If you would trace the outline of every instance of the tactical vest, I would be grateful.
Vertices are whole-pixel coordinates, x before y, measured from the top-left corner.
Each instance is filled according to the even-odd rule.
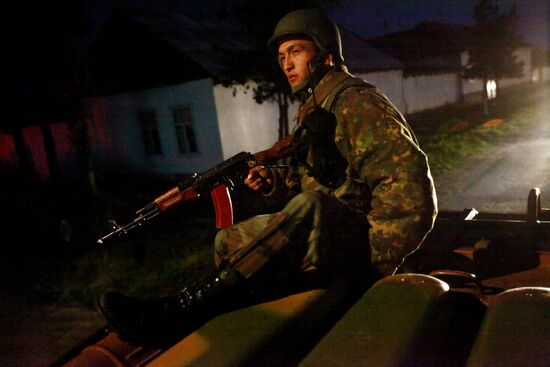
[[[345,181],[348,163],[337,147],[334,141],[334,130],[336,126],[336,121],[333,111],[335,103],[342,92],[351,87],[359,87],[368,89],[370,98],[377,104],[386,106],[385,112],[391,114],[397,121],[403,125],[413,143],[418,144],[404,117],[382,92],[373,85],[344,71],[333,71],[330,79],[326,80],[324,84],[317,86],[308,99],[299,109],[297,127],[294,133],[294,163],[305,167],[308,175],[313,177],[324,186],[334,189]]]
[[[315,90],[313,95],[307,101],[299,110],[297,123],[300,124],[302,119],[313,109],[316,107],[316,102],[320,102],[319,106],[332,113],[338,97],[347,89],[351,87],[360,87],[368,89],[371,97],[375,103],[387,106],[386,112],[390,112],[397,121],[405,126],[407,131],[410,135],[411,140],[418,146],[418,142],[412,130],[399,110],[376,86],[345,71],[335,71],[333,79],[319,90]]]

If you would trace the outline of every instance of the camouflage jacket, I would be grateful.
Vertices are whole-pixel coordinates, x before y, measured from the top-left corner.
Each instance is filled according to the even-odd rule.
[[[329,193],[364,215],[369,227],[369,244],[371,248],[371,263],[382,270],[395,268],[405,256],[416,249],[432,227],[437,211],[435,191],[426,156],[420,148],[412,131],[401,114],[383,94],[373,86],[343,71],[331,71],[323,77],[314,89],[315,103],[312,95],[299,107],[297,127],[317,103],[334,113],[336,118],[335,144],[348,162],[345,182],[335,189],[328,189],[306,174],[305,168],[299,166],[273,170],[275,180],[273,194],[296,193],[306,190],[321,190]],[[350,82],[350,78],[355,78],[346,89],[340,87],[342,82]]]

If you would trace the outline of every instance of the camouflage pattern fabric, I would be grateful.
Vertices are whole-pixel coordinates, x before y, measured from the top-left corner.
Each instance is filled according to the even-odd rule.
[[[268,194],[288,198],[294,197],[282,212],[265,217],[257,217],[220,232],[216,239],[216,255],[219,262],[224,260],[248,278],[273,262],[292,269],[302,269],[310,267],[342,269],[343,263],[350,267],[375,267],[384,275],[392,274],[405,257],[417,248],[431,229],[437,212],[435,191],[426,156],[419,147],[412,131],[401,114],[382,93],[368,83],[357,83],[357,79],[344,71],[333,70],[327,73],[317,85],[314,91],[315,98],[311,96],[299,107],[297,125],[316,106],[315,101],[335,114],[337,122],[335,141],[337,147],[349,163],[345,182],[334,190],[324,187],[312,177],[308,176],[303,166],[273,169],[275,180],[273,191]],[[338,86],[354,78],[352,86],[341,90]]]
[[[325,273],[334,274],[347,278],[358,276],[366,270],[363,261],[356,261],[370,257],[370,248],[364,245],[363,239],[368,238],[368,230],[363,217],[344,203],[321,191],[305,191],[295,196],[280,213],[257,216],[224,230],[218,232],[215,243],[216,261],[218,265],[227,264],[246,278],[262,274],[268,278],[290,276],[299,272],[315,268]],[[336,231],[335,228],[343,228],[343,231]]]

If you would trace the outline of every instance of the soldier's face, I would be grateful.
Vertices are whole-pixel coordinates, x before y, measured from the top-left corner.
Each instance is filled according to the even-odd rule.
[[[317,54],[318,50],[316,45],[313,41],[305,39],[290,39],[279,42],[278,52],[278,60],[284,72],[291,87],[295,87],[307,81],[310,76],[310,72],[308,64],[313,61]]]

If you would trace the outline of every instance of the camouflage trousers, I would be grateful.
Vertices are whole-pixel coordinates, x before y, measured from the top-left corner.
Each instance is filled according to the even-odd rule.
[[[365,214],[354,211],[340,201],[320,191],[306,191],[293,198],[282,211],[272,214],[256,216],[218,232],[215,242],[215,258],[218,266],[228,265],[248,279],[259,274],[269,277],[278,277],[308,270],[312,268],[331,274],[347,277],[373,270],[370,265],[369,226]]]

